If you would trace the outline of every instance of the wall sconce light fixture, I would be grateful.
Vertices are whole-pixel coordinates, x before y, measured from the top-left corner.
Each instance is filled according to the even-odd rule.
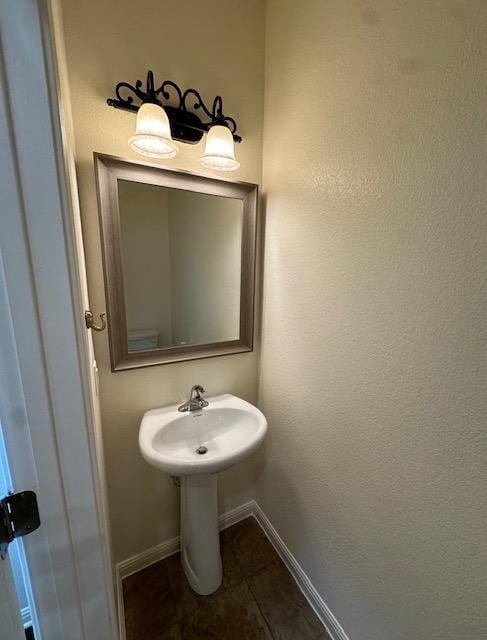
[[[116,98],[107,98],[108,105],[137,113],[136,132],[129,140],[130,147],[142,155],[159,158],[172,158],[180,151],[174,140],[191,144],[197,144],[207,132],[207,137],[204,154],[200,160],[202,166],[221,171],[231,171],[239,168],[240,164],[235,158],[234,142],[241,142],[242,138],[236,134],[237,125],[234,119],[223,114],[222,98],[218,95],[214,98],[212,109],[208,109],[198,91],[189,88],[183,92],[173,81],[165,81],[159,88],[155,89],[153,73],[148,71],[146,90],[142,91],[142,82],[137,80],[135,86],[125,82],[119,82],[115,88]],[[139,104],[134,103],[134,97],[139,99]],[[126,90],[130,95],[122,97]],[[198,116],[197,111],[202,112],[202,118]]]

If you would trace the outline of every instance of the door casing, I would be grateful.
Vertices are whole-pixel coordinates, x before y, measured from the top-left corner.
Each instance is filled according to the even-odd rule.
[[[96,411],[90,366],[90,345],[83,322],[83,296],[73,217],[72,201],[59,108],[52,29],[52,7],[42,0],[26,0],[20,3],[0,0],[0,35],[2,55],[0,78],[0,192],[2,196],[2,214],[0,218],[0,248],[6,303],[0,316],[0,389],[1,417],[15,489],[32,489],[37,491],[42,521],[41,529],[24,540],[42,636],[50,640],[115,640],[117,632],[103,491],[99,473],[95,431]]]

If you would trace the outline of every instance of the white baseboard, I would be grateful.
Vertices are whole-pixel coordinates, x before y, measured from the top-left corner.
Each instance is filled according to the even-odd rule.
[[[313,585],[311,581],[273,526],[258,504],[254,501],[252,514],[281,558],[300,589],[333,640],[349,640],[346,634],[338,621]]]
[[[219,518],[219,529],[223,530],[237,523],[254,514],[255,505],[255,501],[251,501],[247,502],[240,506],[220,515]]]
[[[118,577],[123,580],[125,578],[179,551],[180,542],[179,536],[170,539],[156,546],[127,559],[117,564],[116,569]]]
[[[179,551],[180,545],[179,535],[141,553],[131,557],[117,564],[116,567],[117,577],[122,580],[130,575],[166,558]],[[250,501],[219,516],[219,529],[222,530],[254,514],[255,501]]]
[[[319,594],[302,568],[258,504],[253,500],[219,516],[219,529],[222,530],[250,516],[254,517],[293,577],[305,597],[325,627],[333,640],[349,640],[339,622]],[[117,594],[120,635],[121,640],[125,640],[125,634],[122,589],[121,581],[125,578],[179,551],[180,542],[179,537],[175,537],[139,554],[121,562],[116,565]]]

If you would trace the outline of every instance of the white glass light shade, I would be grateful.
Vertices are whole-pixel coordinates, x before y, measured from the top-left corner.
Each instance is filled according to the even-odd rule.
[[[200,160],[201,164],[206,167],[211,169],[223,171],[230,171],[238,169],[240,166],[239,162],[235,159],[233,135],[228,127],[220,125],[213,125],[210,129],[207,135],[205,150],[204,154]]]
[[[135,151],[145,156],[160,158],[170,158],[175,156],[178,152],[178,148],[171,138],[171,134],[169,120],[165,111],[161,106],[151,103],[143,103],[137,112],[136,133],[129,140],[129,146]]]

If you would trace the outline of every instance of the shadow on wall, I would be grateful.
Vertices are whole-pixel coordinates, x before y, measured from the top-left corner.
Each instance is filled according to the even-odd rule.
[[[219,490],[219,513],[224,513],[234,508],[235,503],[229,503],[226,499],[226,495],[237,495],[242,493],[242,487],[245,487],[245,493],[240,501],[242,504],[254,497],[254,488],[263,476],[266,465],[264,446],[261,445],[249,458],[251,464],[243,465],[238,463],[229,469],[219,474],[219,482],[221,487],[225,486],[225,492]]]

